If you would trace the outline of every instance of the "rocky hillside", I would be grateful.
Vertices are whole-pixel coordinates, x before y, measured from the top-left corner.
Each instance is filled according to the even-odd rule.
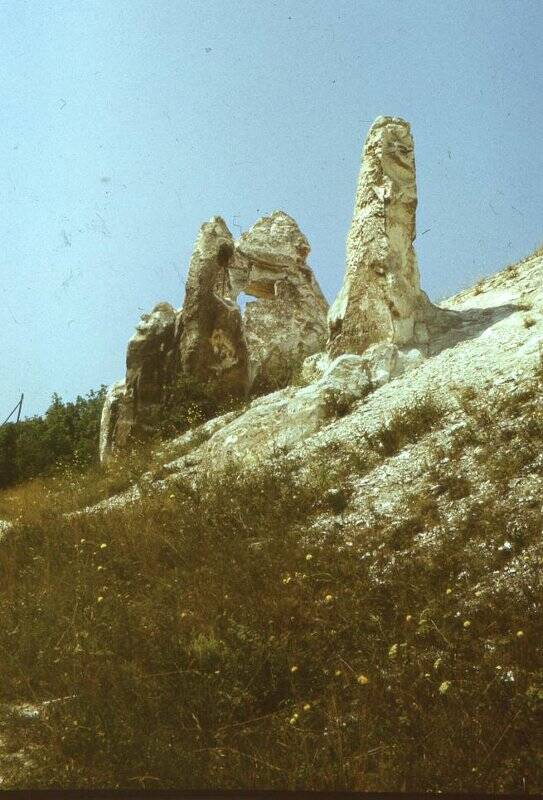
[[[307,357],[291,386],[257,398],[170,441],[158,453],[161,475],[157,481],[156,471],[145,476],[144,485],[167,486],[169,480],[234,464],[240,469],[288,457],[308,464],[314,455],[327,448],[337,449],[347,442],[364,442],[391,418],[429,396],[444,409],[443,424],[460,425],[463,413],[460,397],[471,391],[481,404],[492,403],[495,392],[511,390],[529,380],[539,362],[543,305],[542,260],[539,252],[437,306],[430,303],[420,285],[414,250],[416,198],[413,144],[407,123],[397,118],[381,117],[373,125],[366,140],[347,249],[347,265],[343,285],[328,314],[329,333],[326,348]],[[285,263],[287,253],[309,251],[296,245],[301,235],[292,220],[282,227],[281,249],[270,238],[270,217],[266,224],[257,223],[246,238],[252,241],[259,230],[260,251],[270,262],[274,244],[277,264]],[[135,485],[125,496],[106,501],[99,509],[139,496]],[[274,348],[279,322],[268,328],[268,348]],[[376,476],[384,502],[390,503],[389,491],[383,485],[384,474]],[[414,481],[417,465],[410,463],[406,474]],[[109,407],[106,401],[103,428],[109,429]],[[268,304],[280,317],[283,311],[272,298]],[[311,342],[311,351],[317,350],[318,337]],[[185,307],[190,300],[190,277]],[[186,360],[182,343],[180,361]]]
[[[287,386],[257,397],[241,392],[236,407],[142,453],[137,462],[122,453],[123,404],[152,362],[129,362],[126,382],[112,391],[103,418],[110,467],[81,480],[44,484],[0,500],[6,530],[0,548],[0,646],[6,655],[3,685],[4,786],[26,786],[341,789],[373,791],[543,792],[543,649],[542,645],[543,479],[543,250],[434,307],[421,289],[414,251],[416,197],[412,138],[403,119],[377,119],[367,138],[348,243],[345,282],[328,315],[327,341],[319,333]],[[280,233],[296,224],[281,213],[258,229],[250,262],[243,240],[220,250],[228,235],[216,217],[202,229],[183,310],[169,314],[168,332],[150,318],[138,341],[168,341],[160,386],[170,386],[176,375],[194,375],[190,354],[217,341],[218,320],[226,313],[237,333],[236,351],[208,348],[207,367],[220,356],[224,381],[236,374],[245,385],[269,362],[261,353],[276,352],[275,367],[292,357],[290,346],[276,347],[278,286],[318,293],[303,246],[286,260]],[[246,316],[236,311],[236,274],[268,303],[257,315],[276,319],[258,348]],[[136,390],[130,410],[132,431],[145,404]],[[216,290],[219,267],[230,294]],[[150,421],[166,407],[155,397]],[[321,330],[322,306],[311,328]]]

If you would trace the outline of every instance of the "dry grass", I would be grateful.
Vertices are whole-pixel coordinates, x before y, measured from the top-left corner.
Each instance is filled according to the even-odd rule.
[[[348,479],[354,467],[363,472],[435,428],[443,412],[428,400],[388,422],[366,453],[332,454],[299,480],[296,465],[276,464],[253,474],[241,473],[234,464],[222,474],[188,485],[181,480],[167,495],[147,494],[142,504],[110,513],[66,520],[58,512],[72,501],[72,486],[58,487],[54,507],[46,495],[37,495],[36,507],[21,507],[21,520],[0,547],[0,642],[3,663],[1,701],[8,703],[66,697],[33,724],[6,723],[12,746],[36,746],[32,771],[13,769],[7,780],[18,787],[260,788],[385,791],[534,792],[543,790],[543,662],[541,642],[541,507],[524,507],[509,489],[516,470],[535,470],[543,439],[540,410],[541,386],[537,380],[529,392],[494,409],[490,424],[481,428],[476,398],[461,398],[472,425],[472,438],[454,440],[458,460],[468,448],[478,447],[481,475],[495,474],[482,502],[471,479],[440,464],[422,491],[406,495],[404,515],[306,541],[308,525],[323,505],[340,514],[348,504]],[[523,418],[517,441],[529,440],[511,471],[506,458],[511,437],[497,435],[510,416]],[[516,558],[524,566],[502,581]]]
[[[94,465],[83,472],[78,467],[66,467],[58,470],[51,475],[33,479],[0,492],[0,518],[14,521],[19,520],[38,523],[46,509],[50,509],[52,514],[69,512],[98,502],[121,492],[138,482],[145,472],[159,469],[161,461],[154,453],[156,443],[148,443],[114,460],[105,469],[99,465]]]
[[[415,442],[435,427],[443,417],[444,412],[441,406],[430,396],[421,397],[414,405],[395,412],[391,419],[387,420],[375,435],[369,440],[369,444],[377,451],[387,457],[395,455],[408,444]]]

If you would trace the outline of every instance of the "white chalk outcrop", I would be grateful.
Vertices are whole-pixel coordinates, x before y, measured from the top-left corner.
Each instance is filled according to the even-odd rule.
[[[343,352],[362,353],[371,344],[381,341],[404,345],[414,342],[416,318],[420,308],[428,300],[421,294],[418,266],[413,246],[417,200],[414,147],[409,124],[400,118],[382,116],[374,122],[366,139],[356,194],[352,221],[347,240],[345,277],[342,287],[329,312],[329,351],[333,356]]]
[[[537,255],[517,267],[497,274],[475,292],[465,292],[443,303],[442,309],[454,311],[462,321],[460,338],[430,357],[424,357],[417,348],[403,349],[389,343],[372,344],[362,355],[344,354],[333,359],[320,353],[306,360],[305,367],[310,372],[311,381],[307,386],[289,387],[253,401],[244,412],[217,419],[202,442],[197,429],[190,435],[194,444],[188,453],[170,460],[168,470],[172,479],[194,469],[216,469],[233,459],[242,469],[293,453],[303,461],[334,443],[347,448],[373,434],[393,415],[430,395],[453,414],[459,412],[455,391],[468,388],[481,397],[499,387],[514,389],[530,378],[539,364],[543,342],[543,256]],[[178,447],[185,452],[188,440],[186,436],[167,445],[172,456]],[[404,469],[398,491],[402,490],[408,477]]]
[[[246,304],[243,318],[250,363],[249,380],[252,390],[261,393],[266,390],[270,391],[286,384],[294,371],[307,356],[322,349],[327,335],[326,317],[328,306],[307,260],[310,249],[309,243],[293,218],[281,211],[274,211],[271,215],[260,219],[237,241],[235,265],[231,272],[232,289],[235,296],[241,291],[256,298]]]
[[[286,385],[305,357],[324,348],[327,334],[327,303],[307,262],[309,243],[292,217],[280,210],[260,219],[236,243],[223,219],[217,215],[201,226],[191,258],[183,307],[176,312],[169,304],[158,304],[150,315],[144,315],[128,345],[126,378],[110,387],[104,407],[100,435],[100,459],[105,462],[135,441],[147,438],[160,429],[161,419],[183,398],[178,396],[184,380],[193,381],[217,398],[242,398],[271,391]],[[241,292],[252,297],[242,313],[237,301]]]
[[[331,430],[347,430],[352,419],[375,417],[382,420],[397,391],[397,407],[414,387],[432,394],[448,393],[449,382],[464,383],[483,378],[491,383],[509,366],[511,352],[532,372],[541,340],[543,262],[539,254],[519,267],[496,276],[500,292],[489,291],[484,302],[477,295],[463,295],[439,306],[432,305],[421,288],[413,243],[415,235],[416,190],[413,142],[408,123],[396,117],[379,117],[368,132],[347,247],[347,262],[343,286],[329,313],[329,340],[324,348],[326,303],[307,262],[309,244],[293,219],[280,210],[260,220],[235,243],[222,219],[214,218],[203,226],[191,264],[185,306],[176,316],[176,353],[182,371],[204,377],[205,369],[239,368],[234,386],[274,388],[274,380],[281,385],[294,358],[304,359],[298,384],[270,392],[250,402],[243,412],[217,418],[165,447],[165,471],[170,477],[196,469],[214,469],[232,459],[245,466],[312,446]],[[122,406],[124,387],[119,385],[111,389],[104,413],[103,444],[107,451],[117,403]],[[242,291],[256,298],[242,316],[236,303]],[[536,310],[529,327],[523,320],[522,309],[527,297]],[[236,324],[217,323],[223,313]],[[219,341],[227,346],[212,350]]]

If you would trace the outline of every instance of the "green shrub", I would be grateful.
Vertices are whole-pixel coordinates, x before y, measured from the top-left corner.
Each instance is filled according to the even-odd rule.
[[[12,485],[39,476],[51,474],[54,470],[68,466],[75,467],[81,470],[98,461],[100,420],[107,387],[103,386],[97,392],[92,390],[84,397],[78,396],[74,402],[64,403],[58,395],[53,395],[52,402],[43,417],[34,416],[16,423],[8,423],[0,429],[0,488]]]

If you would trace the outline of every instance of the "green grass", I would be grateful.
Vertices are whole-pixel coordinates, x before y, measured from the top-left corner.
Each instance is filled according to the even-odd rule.
[[[489,425],[481,426],[475,397],[462,399],[471,435],[450,441],[456,460],[435,467],[423,489],[407,495],[403,516],[356,524],[349,522],[350,480],[435,429],[444,412],[427,398],[390,420],[372,441],[326,453],[299,478],[298,466],[280,461],[248,475],[235,466],[191,484],[180,481],[164,495],[147,493],[142,503],[110,513],[69,519],[62,517],[62,498],[75,490],[68,484],[58,487],[55,504],[40,496],[36,506],[21,509],[19,523],[0,545],[0,647],[2,651],[0,702],[9,704],[57,698],[42,719],[23,725],[14,718],[5,722],[8,746],[33,748],[33,769],[11,767],[5,784],[19,787],[246,788],[387,791],[534,792],[543,790],[543,661],[541,643],[541,502],[529,508],[510,491],[516,470],[536,471],[535,458],[543,443],[540,382],[522,396],[495,406]],[[458,459],[476,445],[481,479],[492,474],[491,487],[480,502],[473,479],[458,473]],[[500,426],[513,416],[523,418],[516,437],[525,444],[513,470],[509,466],[511,435],[499,435]],[[344,524],[319,537],[308,527],[325,508]],[[514,559],[525,565],[506,581],[495,578]],[[454,523],[446,514],[452,503]],[[512,550],[499,549],[507,539]]]

